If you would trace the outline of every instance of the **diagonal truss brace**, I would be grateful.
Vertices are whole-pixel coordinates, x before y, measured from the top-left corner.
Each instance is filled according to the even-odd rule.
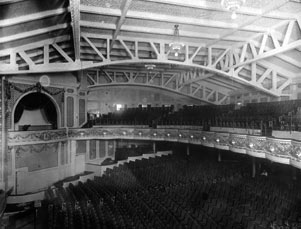
[[[241,53],[237,53],[237,51],[229,48],[224,50],[217,46],[205,47],[202,45],[190,44],[186,44],[182,51],[178,57],[174,56],[168,47],[168,43],[158,40],[142,40],[124,37],[120,37],[116,41],[115,48],[118,48],[118,56],[114,54],[114,50],[111,51],[110,60],[104,59],[90,63],[81,66],[85,69],[94,68],[114,64],[147,63],[161,63],[181,65],[198,69],[202,69],[210,73],[198,76],[194,75],[183,75],[181,80],[178,85],[183,87],[192,83],[205,80],[215,74],[222,76],[227,77],[247,86],[255,87],[256,89],[277,97],[284,95],[283,91],[290,82],[292,77],[283,74],[281,69],[276,69],[275,76],[270,84],[278,86],[272,87],[265,81],[258,80],[263,73],[257,65],[256,61],[249,71],[250,79],[244,77],[245,65],[233,69],[228,67],[243,61],[250,55],[248,51],[255,55],[260,55],[255,43],[245,44],[241,49]],[[104,36],[86,33],[81,35],[86,39],[92,40],[96,43],[89,42],[85,44],[99,51],[103,57],[106,53],[107,48],[105,44],[110,44],[111,36]],[[150,52],[152,53],[150,58]]]
[[[69,48],[61,42],[64,42],[70,40],[70,36],[66,35],[59,37],[48,39],[18,47],[0,51],[0,57],[2,57],[4,61],[0,63],[0,74],[14,74],[30,72],[31,73],[36,72],[56,72],[75,71],[81,68],[81,64],[80,60],[73,60],[72,53],[65,51],[64,48]],[[53,61],[59,58],[61,61]]]
[[[91,91],[95,88],[106,86],[128,85],[131,86],[142,86],[153,87],[157,88],[162,89],[193,98],[207,103],[219,105],[225,103],[229,97],[227,91],[223,89],[215,87],[209,83],[203,82],[197,82],[193,84],[185,85],[180,85],[181,76],[181,72],[174,73],[152,72],[147,71],[117,70],[110,70],[94,69],[87,72],[88,82],[90,83],[89,87]]]
[[[301,33],[293,35],[293,31],[300,31],[301,29],[300,25],[297,20],[292,20],[287,22],[284,36],[280,39],[276,34],[276,28],[272,30],[257,37],[259,41],[251,40],[240,47],[235,47],[228,50],[219,57],[219,61],[222,60],[224,65],[223,66],[223,70],[226,71],[250,64],[275,55],[283,53],[296,48],[301,47]],[[232,60],[232,62],[228,61],[227,63],[225,60]],[[219,62],[217,62],[212,66],[214,66]]]

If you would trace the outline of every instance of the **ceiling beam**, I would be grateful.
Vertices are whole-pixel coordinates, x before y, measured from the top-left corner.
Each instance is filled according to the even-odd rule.
[[[60,8],[58,9],[50,10],[26,15],[12,18],[1,20],[0,21],[0,28],[3,27],[11,26],[29,22],[42,19],[49,17],[55,16],[68,12],[68,8]]]
[[[13,41],[35,36],[51,32],[56,30],[65,29],[67,28],[69,24],[67,23],[62,23],[64,24],[60,24],[48,27],[43,28],[30,31],[19,33],[13,35],[1,37],[0,39],[0,43],[4,43]]]
[[[70,36],[68,35],[65,35],[57,37],[48,39],[47,39],[20,46],[13,48],[6,49],[4,50],[0,50],[0,56],[4,56],[9,55],[14,52],[24,51],[27,50],[31,50],[39,47],[43,47],[43,45],[47,44],[51,44],[57,42],[61,42],[70,40]]]
[[[283,47],[283,46],[266,52],[251,59],[249,59],[235,65],[231,66],[231,68],[235,68],[248,64],[259,61],[260,60],[277,55],[278,54],[291,50],[301,46],[301,40],[297,40],[299,41],[292,42],[292,43],[287,45]]]
[[[170,40],[154,38],[150,39],[151,38],[143,38],[135,36],[127,36],[121,35],[117,38],[126,41],[132,41],[143,42],[164,43],[169,44],[170,42]],[[110,35],[106,34],[102,34],[87,32],[82,32],[83,35],[85,35],[90,38],[101,39],[110,39],[113,37]],[[197,47],[201,46],[205,47],[205,43],[201,42],[199,42],[185,41],[185,44],[191,46]],[[230,47],[223,45],[215,45],[211,47],[215,49],[217,49],[224,50]]]
[[[118,35],[119,35],[121,28],[121,27],[124,23],[126,18],[126,14],[127,14],[129,8],[132,1],[133,0],[126,0],[123,5],[121,14],[116,26],[116,28],[112,37],[112,40],[110,46],[110,50],[111,50]]]
[[[219,21],[200,18],[196,18],[179,16],[167,15],[151,12],[144,12],[129,10],[127,13],[127,18],[131,18],[135,19],[146,20],[173,23],[179,24],[183,24],[199,26],[215,28],[232,29],[239,27],[237,23],[232,23]],[[81,12],[91,14],[104,15],[120,17],[122,13],[120,9],[112,9],[100,7],[88,6],[81,4]],[[248,25],[250,26],[246,26],[241,30],[252,32],[265,32],[266,28],[258,26],[252,25]]]
[[[181,73],[181,76],[183,76],[183,82],[178,86],[183,86],[201,81],[213,76],[217,74],[211,73],[197,72],[189,71],[188,71],[186,72]]]

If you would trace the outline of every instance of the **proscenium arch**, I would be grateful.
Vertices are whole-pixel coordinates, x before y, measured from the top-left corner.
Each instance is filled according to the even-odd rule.
[[[38,93],[40,93],[44,95],[50,99],[50,100],[53,104],[56,110],[57,114],[57,129],[61,128],[61,114],[59,106],[53,97],[47,93],[43,91],[42,91]],[[11,126],[11,130],[13,130],[15,129],[14,125],[15,111],[20,101],[26,96],[30,94],[37,93],[36,91],[30,91],[21,95],[16,101],[13,107],[12,111]]]

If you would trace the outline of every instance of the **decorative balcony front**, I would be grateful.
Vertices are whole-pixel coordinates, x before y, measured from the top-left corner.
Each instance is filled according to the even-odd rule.
[[[38,131],[16,132],[10,132],[8,138],[8,145],[10,146],[34,144],[49,143],[65,141],[71,141],[90,140],[94,139],[101,140],[115,140],[119,139],[128,140],[166,141],[202,145],[209,147],[214,147],[220,149],[232,151],[236,153],[247,154],[254,157],[265,158],[274,162],[288,164],[301,169],[301,142],[297,140],[261,136],[211,131],[204,131],[199,128],[180,127],[174,128],[161,128],[155,129],[146,127],[132,126],[107,126],[105,127],[97,127],[85,129],[63,129],[51,131]]]

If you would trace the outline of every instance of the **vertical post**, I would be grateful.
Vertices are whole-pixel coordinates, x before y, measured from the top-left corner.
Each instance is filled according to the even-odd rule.
[[[156,154],[156,142],[154,140],[153,145],[153,153]]]
[[[7,190],[7,179],[5,178],[5,174],[6,176],[7,172],[5,172],[5,166],[6,148],[7,143],[6,142],[6,124],[5,117],[6,113],[5,98],[5,90],[4,86],[5,82],[5,78],[3,76],[1,79],[1,88],[0,92],[1,104],[1,111],[3,112],[0,112],[1,127],[1,166],[0,164],[1,172],[0,179],[1,189],[6,190]]]
[[[255,178],[256,174],[256,159],[254,156],[252,159],[252,178]]]

